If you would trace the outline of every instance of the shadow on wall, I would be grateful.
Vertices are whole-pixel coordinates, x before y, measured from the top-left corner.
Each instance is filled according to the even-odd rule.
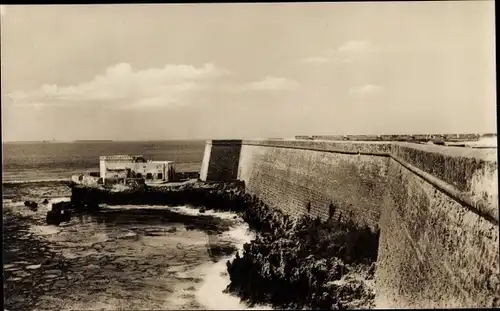
[[[207,174],[207,180],[228,181],[236,180],[237,179],[241,149],[242,144],[242,140],[222,140],[218,141],[212,141]]]

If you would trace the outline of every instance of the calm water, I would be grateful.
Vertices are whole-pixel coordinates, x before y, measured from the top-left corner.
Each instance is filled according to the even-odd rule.
[[[151,160],[168,160],[176,162],[177,171],[199,171],[203,157],[204,147],[204,141],[163,141],[159,142],[129,142],[83,143],[4,143],[2,158],[3,173],[2,182],[36,180],[69,179],[72,174],[99,170],[99,156],[104,155],[126,154],[133,155],[141,154]]]
[[[174,160],[179,171],[198,171],[203,157],[204,142],[122,142],[112,143],[3,144],[4,284],[6,310],[155,310],[178,309],[247,309],[238,298],[221,293],[230,281],[225,273],[225,262],[253,236],[244,222],[232,213],[202,213],[190,207],[108,206],[97,214],[74,217],[68,222],[57,227],[45,225],[45,216],[53,203],[70,200],[70,189],[57,179],[67,179],[73,173],[98,170],[98,155],[127,154],[142,154],[153,160]],[[39,203],[38,211],[30,211],[22,203],[28,199]],[[50,204],[41,204],[45,198]]]

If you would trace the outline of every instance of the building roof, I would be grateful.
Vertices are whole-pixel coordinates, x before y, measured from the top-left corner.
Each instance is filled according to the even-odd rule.
[[[146,161],[143,155],[113,155],[111,156],[100,156],[99,158],[100,160],[109,161],[126,161],[137,162],[141,161],[142,162]]]
[[[116,169],[110,168],[106,168],[107,171],[114,171],[119,172],[131,170],[128,168],[122,168],[124,169],[120,168],[114,168]]]
[[[112,161],[122,162],[147,163],[163,164],[167,164],[176,163],[173,161],[160,161],[146,160],[144,156],[142,155],[114,155],[110,156],[100,156],[99,158],[100,160],[114,162]]]

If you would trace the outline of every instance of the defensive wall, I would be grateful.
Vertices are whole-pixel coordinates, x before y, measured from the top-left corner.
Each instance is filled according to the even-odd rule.
[[[208,181],[227,181],[237,179],[245,182],[246,191],[257,196],[270,206],[292,215],[306,213],[326,219],[329,213],[329,205],[333,204],[335,217],[349,217],[359,224],[365,224],[380,232],[379,249],[376,274],[376,301],[378,307],[391,308],[479,307],[500,306],[499,233],[497,148],[481,149],[423,144],[408,142],[408,138],[356,136],[344,137],[307,137],[290,140],[275,139],[207,141],[200,179]],[[457,135],[450,138],[456,141],[461,141]],[[469,136],[461,140],[471,140]]]

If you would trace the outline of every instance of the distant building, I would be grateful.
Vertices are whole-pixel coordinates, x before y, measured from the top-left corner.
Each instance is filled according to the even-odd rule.
[[[134,156],[124,155],[116,155],[112,156],[100,156],[100,176],[103,180],[108,179],[144,178],[146,180],[150,180],[173,181],[175,178],[175,166],[173,161],[155,161],[147,160],[141,155]]]

